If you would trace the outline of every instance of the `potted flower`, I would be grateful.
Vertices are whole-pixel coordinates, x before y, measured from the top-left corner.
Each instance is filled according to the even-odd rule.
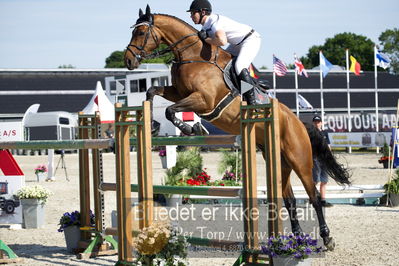
[[[317,246],[317,240],[312,238],[308,235],[295,235],[291,234],[287,236],[283,235],[278,235],[277,237],[271,236],[268,241],[264,246],[261,246],[262,253],[269,255],[273,261],[273,265],[277,266],[281,265],[299,265],[303,266],[307,265],[311,265],[311,261],[312,260],[308,259],[310,255],[320,253],[322,248]]]
[[[197,174],[202,172],[202,158],[200,154],[200,149],[196,147],[193,147],[182,152],[178,152],[175,166],[167,169],[165,173],[166,175],[164,179],[164,185],[169,186],[181,186],[188,185],[183,181],[186,176],[196,176]],[[176,206],[177,201],[181,203],[182,195],[165,195],[166,205],[169,206]]]
[[[80,213],[79,211],[75,211],[70,213],[68,212],[64,213],[61,217],[59,221],[59,227],[58,232],[64,232],[64,234],[66,242],[67,251],[72,253],[73,252],[78,248],[78,243],[80,240],[81,236],[81,232],[79,227],[81,226],[80,219]],[[95,223],[94,214],[90,210],[90,225],[94,227]]]
[[[154,222],[148,227],[142,229],[133,241],[134,250],[136,259],[133,263],[133,265],[178,265],[180,266],[189,265],[186,259],[187,257],[187,250],[188,244],[185,237],[181,236],[178,236],[176,230],[172,228],[169,224],[162,222]]]
[[[25,228],[40,228],[44,227],[45,220],[45,216],[44,205],[47,200],[53,193],[47,189],[39,185],[35,185],[33,186],[26,186],[20,189],[16,192],[16,196],[19,198],[22,205],[23,215],[23,222]]]
[[[389,199],[393,207],[398,206],[399,206],[399,169],[397,170],[396,171],[396,177],[388,182],[384,185],[384,188],[387,194],[389,194]]]
[[[45,179],[45,174],[48,170],[46,166],[47,165],[42,164],[40,165],[39,165],[34,169],[35,171],[36,177],[37,175],[37,180],[38,182],[46,180]]]
[[[165,147],[163,147],[160,149],[158,154],[161,160],[163,170],[164,169],[168,168],[167,167],[167,162],[166,151]]]
[[[382,166],[386,169],[388,168],[391,163],[392,159],[392,157],[390,155],[390,150],[388,145],[385,141],[383,148],[382,149],[383,156],[377,161],[382,164],[384,165]]]

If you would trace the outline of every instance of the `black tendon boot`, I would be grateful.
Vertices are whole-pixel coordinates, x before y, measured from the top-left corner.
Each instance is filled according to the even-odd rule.
[[[246,82],[255,87],[257,86],[257,82],[250,76],[248,69],[244,68],[239,75],[240,80]],[[243,94],[244,98],[250,106],[251,105],[255,105],[257,104],[256,101],[255,94],[252,88],[250,90]]]

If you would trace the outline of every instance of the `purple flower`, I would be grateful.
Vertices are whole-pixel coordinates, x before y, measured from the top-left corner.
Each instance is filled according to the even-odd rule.
[[[159,156],[162,157],[166,156],[166,150],[162,149],[159,151]]]
[[[302,258],[302,256],[303,256],[301,252],[297,251],[294,253],[294,257],[298,259]]]
[[[306,255],[310,255],[311,254],[313,250],[311,248],[307,247],[306,247],[304,251],[306,254]]]
[[[312,239],[309,235],[293,235],[291,234],[287,236],[283,235],[279,235],[275,237],[271,236],[268,240],[265,245],[261,247],[262,252],[270,256],[291,256],[297,259],[305,259],[313,253],[318,253],[321,251],[321,247],[317,247],[317,240]]]

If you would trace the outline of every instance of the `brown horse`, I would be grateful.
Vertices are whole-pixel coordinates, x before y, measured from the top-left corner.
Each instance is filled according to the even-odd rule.
[[[139,10],[139,18],[134,26],[132,37],[125,54],[125,61],[127,68],[131,70],[138,67],[142,59],[155,57],[169,51],[173,52],[176,61],[172,67],[172,86],[158,86],[150,88],[147,92],[147,100],[152,101],[154,96],[158,95],[175,103],[166,109],[166,118],[186,134],[196,133],[192,127],[175,117],[175,112],[192,111],[200,115],[210,114],[215,108],[230,92],[223,78],[223,69],[231,59],[231,55],[220,48],[203,43],[197,35],[197,30],[185,22],[173,16],[161,14],[152,14],[148,5],[145,13]],[[289,210],[292,232],[299,235],[302,231],[297,218],[296,203],[290,182],[290,174],[293,169],[300,179],[316,211],[320,228],[320,234],[326,247],[331,250],[334,248],[334,242],[329,235],[329,231],[323,215],[320,197],[318,193],[312,178],[313,156],[318,158],[331,176],[340,184],[349,184],[348,172],[337,163],[320,133],[313,128],[308,132],[303,124],[285,104],[279,103],[280,115],[279,123],[281,140],[282,184],[285,207]],[[219,116],[214,117],[211,123],[225,131],[236,135],[240,134],[240,96],[235,96],[232,102],[226,107]],[[263,124],[259,123],[256,128],[258,146],[262,148],[264,143]],[[154,50],[162,43],[167,44],[167,49],[160,51]]]

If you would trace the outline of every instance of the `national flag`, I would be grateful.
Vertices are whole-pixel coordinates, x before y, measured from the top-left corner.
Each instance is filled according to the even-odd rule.
[[[323,75],[323,77],[324,79],[333,66],[324,56],[320,50],[320,67],[322,71]]]
[[[274,74],[275,72],[277,76],[285,76],[287,72],[288,71],[286,66],[283,61],[282,61],[273,55],[273,64]]]
[[[384,54],[379,51],[377,51],[376,54],[376,58],[377,66],[378,66],[385,69],[389,67],[390,65],[391,60],[389,59],[387,55]]]
[[[307,109],[312,110],[313,108],[313,107],[302,95],[298,94],[298,99],[297,97],[299,108],[302,109]]]
[[[256,75],[256,74],[254,70],[254,68],[252,64],[250,64],[249,69],[250,76],[256,79],[260,78]]]
[[[351,64],[349,71],[350,69],[350,71],[355,73],[355,75],[359,76],[360,74],[361,66],[353,56],[350,56]]]
[[[294,57],[295,61],[294,62],[295,66],[295,70],[297,74],[302,76],[303,75],[308,78],[308,75],[301,61],[298,59],[296,55]]]

